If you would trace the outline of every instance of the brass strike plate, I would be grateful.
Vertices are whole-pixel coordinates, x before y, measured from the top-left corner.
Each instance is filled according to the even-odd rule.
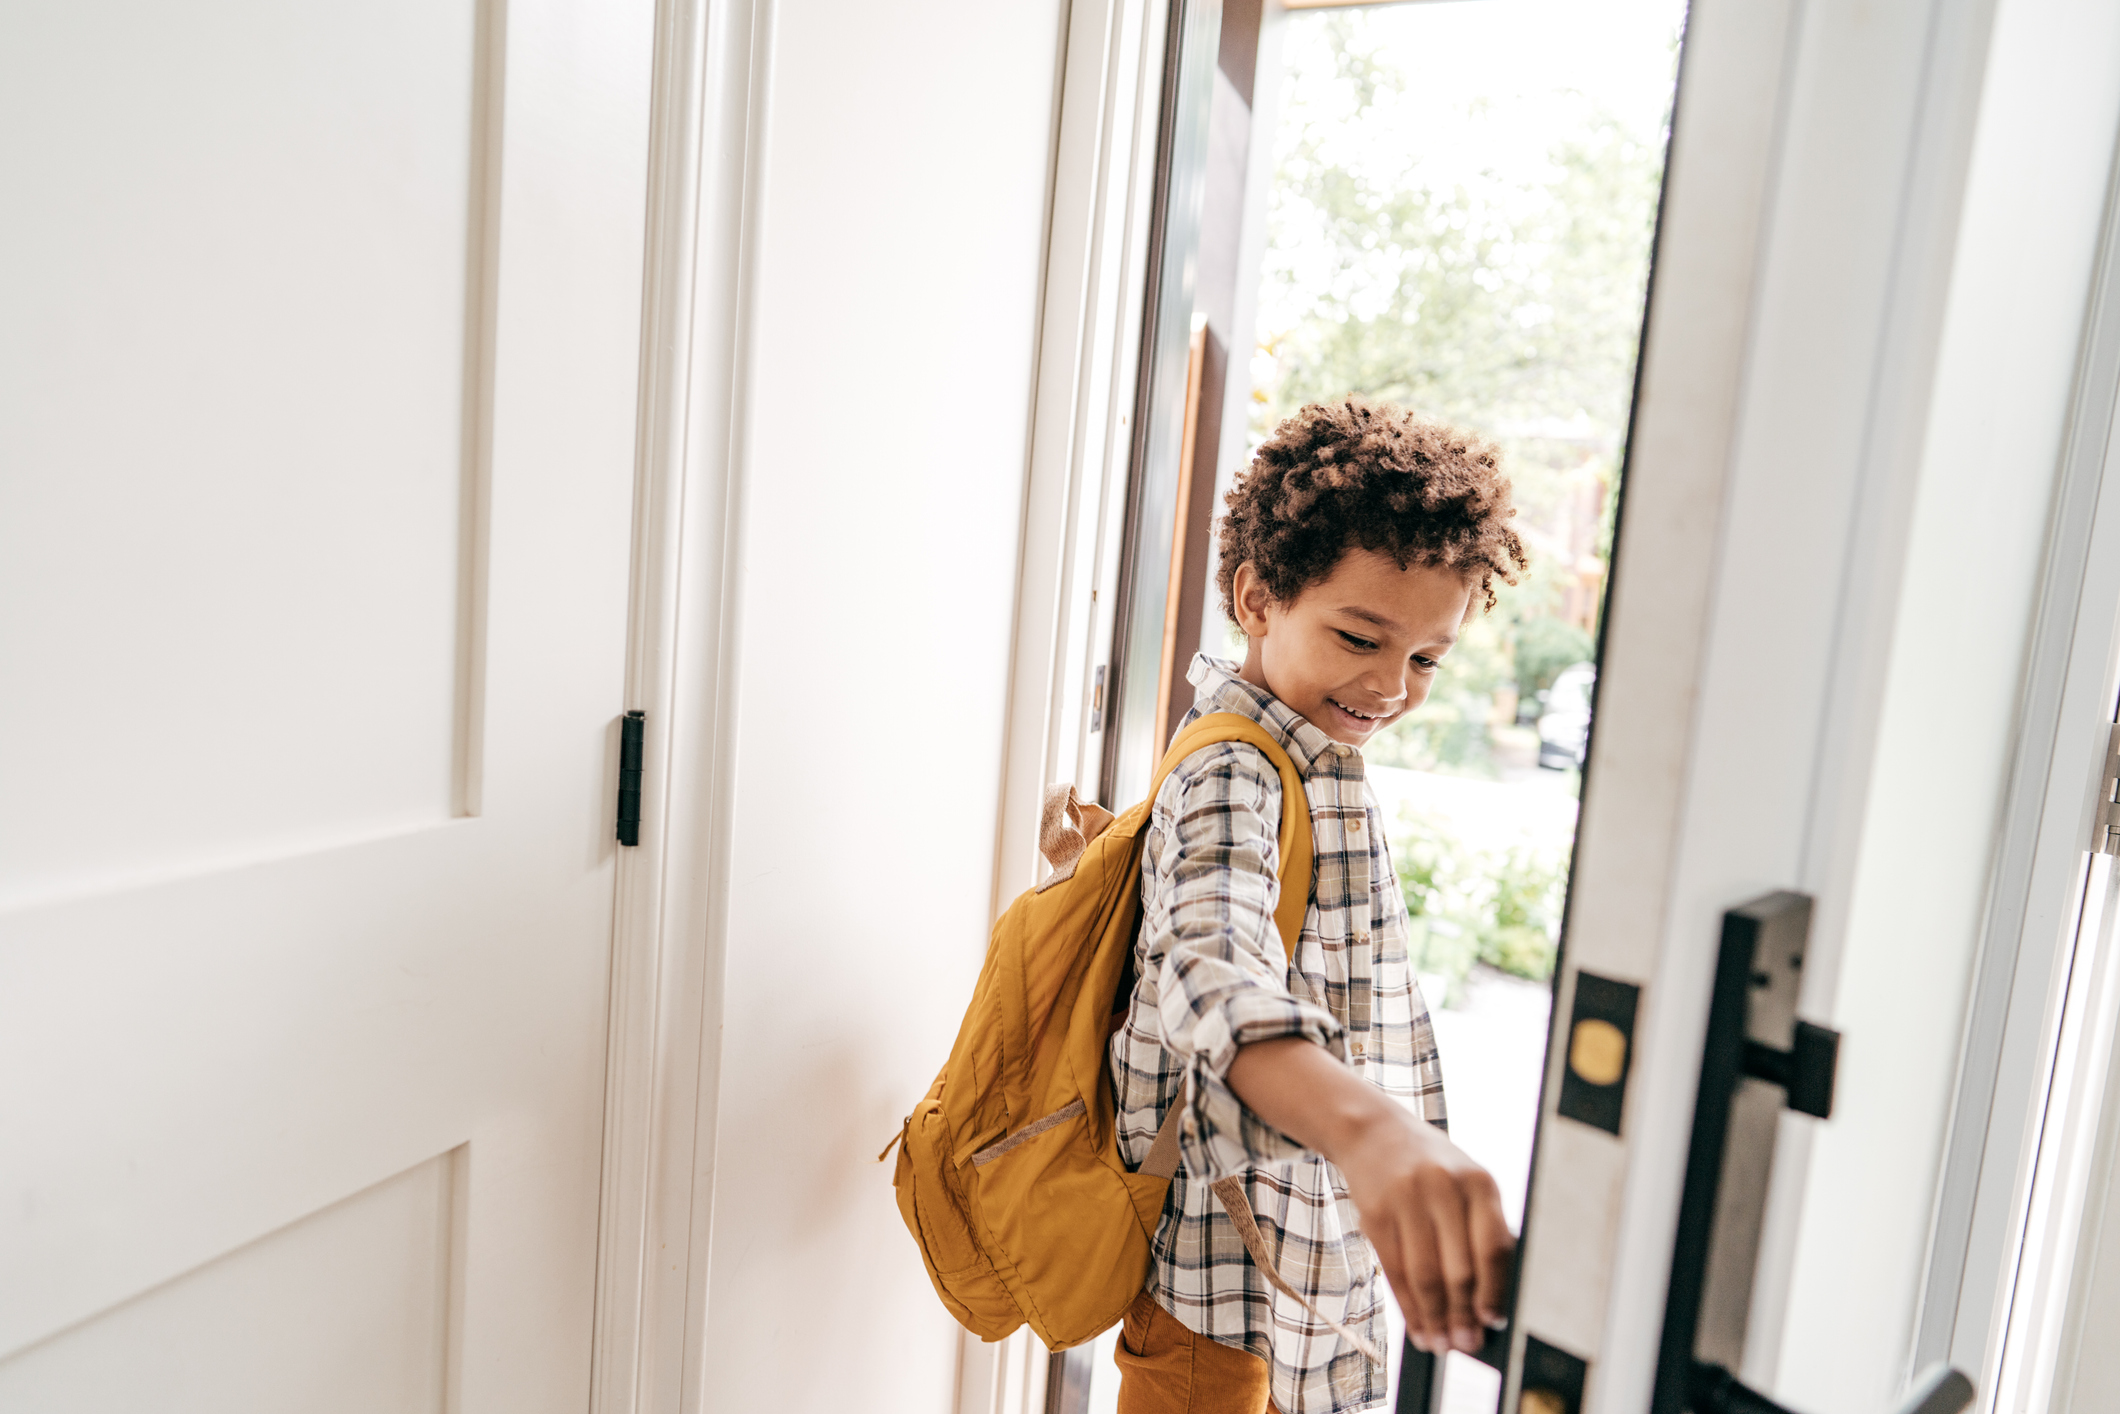
[[[1620,1131],[1626,1080],[1631,1066],[1633,1033],[1640,995],[1640,987],[1586,972],[1577,972],[1564,1071],[1557,1109],[1559,1114],[1617,1135]]]
[[[1528,1337],[1525,1346],[1523,1372],[1516,1414],[1581,1414],[1588,1362],[1533,1337]]]

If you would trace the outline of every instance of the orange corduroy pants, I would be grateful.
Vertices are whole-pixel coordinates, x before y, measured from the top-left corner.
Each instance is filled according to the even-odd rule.
[[[1272,1414],[1267,1363],[1257,1356],[1194,1333],[1144,1292],[1126,1313],[1115,1355],[1121,1374],[1117,1404],[1118,1414]]]

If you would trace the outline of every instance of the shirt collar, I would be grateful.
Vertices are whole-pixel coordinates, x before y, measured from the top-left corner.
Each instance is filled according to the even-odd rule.
[[[1289,753],[1306,776],[1313,773],[1322,759],[1352,756],[1356,751],[1332,740],[1323,731],[1265,689],[1238,678],[1239,664],[1204,653],[1196,654],[1186,677],[1196,687],[1196,700],[1187,722],[1213,712],[1232,712],[1260,723]]]

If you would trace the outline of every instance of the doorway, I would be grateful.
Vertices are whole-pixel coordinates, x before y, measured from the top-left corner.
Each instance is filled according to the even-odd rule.
[[[1412,919],[1414,960],[1441,1049],[1455,1139],[1498,1177],[1513,1221],[1521,1221],[1537,1118],[1565,894],[1595,692],[1597,653],[1684,16],[1682,0],[1617,0],[1592,6],[1501,0],[1467,4],[1248,6],[1184,6],[1172,17],[1156,216],[1100,777],[1107,804],[1134,799],[1192,695],[1184,677],[1194,651],[1242,656],[1213,592],[1212,523],[1222,495],[1275,425],[1307,403],[1354,392],[1474,429],[1502,446],[1534,566],[1461,640],[1428,703],[1364,752]],[[1108,1409],[1115,1384],[1109,1338],[1056,1359],[1051,1409]],[[1501,1398],[1497,1372],[1461,1356],[1450,1359],[1442,1408],[1487,1411]]]

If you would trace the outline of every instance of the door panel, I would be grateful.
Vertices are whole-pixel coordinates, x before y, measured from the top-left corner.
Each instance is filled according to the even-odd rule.
[[[0,1367],[0,1408],[132,1414],[143,1390],[167,1391],[154,1405],[159,1414],[218,1414],[227,1409],[301,1409],[314,1414],[377,1414],[445,1409],[454,1158],[444,1154],[53,1338]]]
[[[467,237],[471,208],[474,7],[460,0],[444,6],[234,7],[35,7],[4,50],[7,190],[37,195],[9,221],[3,321],[17,332],[2,397],[12,468],[5,593],[24,613],[9,625],[10,692],[0,727],[0,885],[11,902],[257,852],[440,820],[450,814],[464,456]]]
[[[321,1408],[349,1395],[331,1372],[352,1351],[380,1383],[362,1408],[439,1408],[438,1358],[468,1410],[578,1408],[587,1389],[614,851],[611,823],[627,617],[652,5],[393,3],[352,7],[86,5],[12,10],[0,35],[0,176],[9,191],[0,264],[0,656],[0,1133],[0,1388],[62,1388],[65,1410],[154,1389],[158,1407]],[[123,1331],[134,1349],[189,1349],[175,1364],[114,1367],[98,1353]],[[446,1175],[452,1219],[428,1211]]]

